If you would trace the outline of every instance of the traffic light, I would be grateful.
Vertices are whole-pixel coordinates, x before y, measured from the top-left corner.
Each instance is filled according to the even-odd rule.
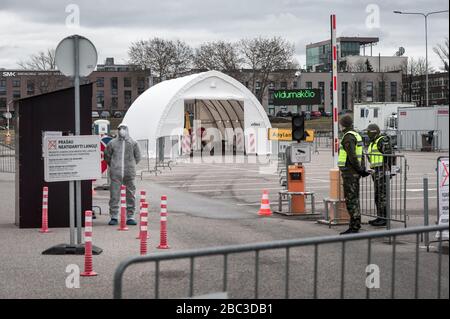
[[[300,142],[300,141],[305,139],[306,138],[305,133],[304,116],[302,115],[296,114],[292,116],[292,140],[295,141]]]

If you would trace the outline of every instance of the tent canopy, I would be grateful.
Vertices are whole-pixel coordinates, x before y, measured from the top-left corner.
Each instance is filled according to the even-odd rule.
[[[206,105],[213,105],[212,101],[229,101],[225,103],[215,103],[217,110],[221,104],[220,111],[210,113],[213,120],[219,122],[223,119],[223,113],[236,114],[239,109],[243,112],[243,128],[246,140],[251,133],[252,138],[256,138],[256,152],[262,154],[270,152],[270,145],[267,139],[267,130],[271,125],[263,107],[251,92],[243,85],[232,77],[217,71],[209,71],[162,82],[148,89],[135,100],[124,117],[124,121],[128,126],[132,137],[136,140],[148,140],[149,146],[149,153],[154,153],[156,140],[161,137],[174,136],[178,137],[183,135],[183,131],[185,119],[185,101],[200,100]]]

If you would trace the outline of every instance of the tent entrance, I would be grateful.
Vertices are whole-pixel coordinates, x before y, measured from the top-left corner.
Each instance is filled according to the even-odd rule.
[[[213,148],[217,149],[219,142],[223,153],[230,154],[245,153],[244,138],[244,102],[237,100],[223,100],[201,99],[194,100],[185,100],[184,108],[185,112],[185,120],[184,127],[191,136],[191,147],[193,151],[205,150],[213,152]]]

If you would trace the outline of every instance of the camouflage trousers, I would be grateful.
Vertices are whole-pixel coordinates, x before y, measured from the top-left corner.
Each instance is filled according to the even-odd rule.
[[[349,228],[359,230],[361,226],[361,219],[360,202],[359,198],[360,194],[360,176],[358,175],[346,173],[348,174],[343,173],[342,176],[343,182],[344,196],[347,210],[350,216],[350,221]]]
[[[372,173],[372,178],[374,185],[374,190],[375,204],[377,211],[377,216],[379,217],[386,218],[387,213],[386,208],[386,178],[385,171],[382,169],[376,169],[374,173],[373,175]]]

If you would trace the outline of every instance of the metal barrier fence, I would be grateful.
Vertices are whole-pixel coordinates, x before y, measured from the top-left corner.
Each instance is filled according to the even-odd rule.
[[[429,131],[431,130],[402,130],[397,132],[397,136],[396,141],[397,149],[401,150],[416,151],[439,151],[444,149],[448,149],[448,145],[444,147],[442,136],[442,132],[439,130]]]
[[[13,173],[15,172],[15,149],[13,145],[8,145],[1,143],[0,144],[0,172]]]
[[[161,274],[160,265],[162,261],[169,261],[173,264],[174,260],[189,259],[189,297],[194,297],[194,266],[196,258],[202,257],[223,256],[222,291],[226,293],[230,289],[228,281],[229,271],[229,255],[243,253],[254,253],[254,299],[259,298],[260,276],[260,252],[284,249],[284,279],[283,287],[285,299],[290,298],[291,280],[291,258],[294,253],[292,248],[309,247],[314,248],[313,259],[313,289],[311,297],[318,298],[318,290],[319,278],[318,274],[319,260],[319,249],[328,244],[338,244],[340,248],[340,275],[337,271],[335,263],[324,263],[320,265],[336,276],[337,280],[327,281],[327,290],[333,289],[332,284],[339,283],[340,298],[344,298],[346,283],[352,287],[351,291],[355,290],[355,282],[347,283],[347,278],[353,279],[356,274],[346,277],[346,267],[350,268],[357,261],[353,259],[351,264],[346,259],[346,254],[351,255],[352,250],[348,248],[349,242],[360,241],[367,241],[367,252],[366,256],[357,255],[359,261],[368,266],[373,265],[372,261],[379,260],[373,253],[382,251],[379,246],[373,249],[375,239],[389,237],[392,250],[385,252],[390,258],[385,266],[391,268],[389,298],[395,298],[399,283],[396,280],[397,268],[401,268],[401,276],[408,270],[413,272],[414,279],[413,283],[408,277],[406,291],[411,292],[414,286],[414,298],[419,298],[419,267],[421,258],[433,258],[431,254],[425,253],[421,254],[419,249],[420,235],[424,233],[439,232],[442,239],[442,232],[448,229],[448,225],[436,226],[420,227],[372,232],[354,234],[343,236],[335,236],[287,240],[264,243],[250,244],[199,249],[175,252],[160,253],[130,258],[122,262],[115,271],[113,295],[115,299],[123,298],[123,278],[125,272],[131,265],[154,262],[155,266],[154,296],[157,300],[160,296],[160,280]],[[436,297],[441,299],[442,291],[442,240],[438,247],[437,266],[436,273],[432,272],[428,263],[425,271],[428,277],[426,293],[430,293],[430,284],[436,284]],[[397,260],[397,239],[408,235],[413,235],[414,252],[409,260],[405,254],[405,248],[400,249],[401,258]],[[371,297],[371,290],[366,279],[365,284],[366,299]],[[431,274],[436,274],[437,282],[435,278],[431,279]],[[302,259],[301,264],[305,263],[310,260]],[[177,278],[177,290],[181,289]],[[301,285],[295,285],[296,288],[306,288]],[[283,265],[276,263],[278,270]],[[276,289],[271,284],[270,289]]]
[[[137,142],[141,151],[142,159],[143,157],[141,166],[144,165],[144,169],[141,172],[141,180],[143,177],[144,173],[154,173],[155,175],[162,174],[161,168],[165,169],[166,168],[172,169],[172,164],[173,166],[174,161],[166,159],[164,154],[164,150],[165,146],[163,138],[158,138],[156,145],[155,154],[155,158],[153,159],[150,158],[150,145],[149,140],[137,140]]]
[[[360,196],[361,214],[367,216],[384,219],[387,223],[387,229],[391,229],[391,222],[399,222],[404,224],[406,228],[408,217],[406,207],[407,202],[406,191],[407,174],[409,167],[405,155],[383,155],[385,163],[385,168],[376,170],[368,177],[361,179],[360,188]],[[366,154],[364,157],[366,162],[365,166],[369,168],[368,157],[372,154]]]
[[[331,148],[332,142],[332,132],[330,131],[315,131],[314,136],[314,150],[316,150],[319,148]]]

